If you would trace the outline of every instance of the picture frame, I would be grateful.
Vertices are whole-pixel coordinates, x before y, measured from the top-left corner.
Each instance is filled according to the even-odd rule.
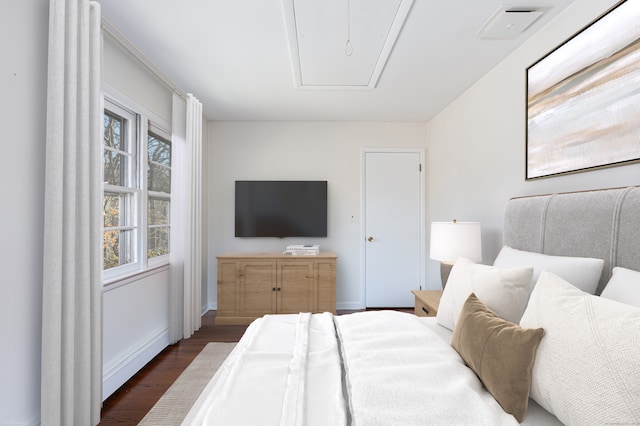
[[[526,165],[525,179],[529,180],[614,166],[640,161],[640,24],[640,1],[624,0],[618,4],[526,69]]]

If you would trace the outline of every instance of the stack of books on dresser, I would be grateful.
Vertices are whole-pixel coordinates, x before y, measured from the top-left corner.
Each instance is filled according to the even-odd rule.
[[[319,245],[289,245],[283,253],[283,255],[300,256],[317,256],[320,252]]]

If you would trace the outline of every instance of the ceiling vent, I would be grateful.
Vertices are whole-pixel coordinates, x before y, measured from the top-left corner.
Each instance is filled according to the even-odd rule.
[[[507,40],[516,38],[538,19],[544,14],[542,8],[536,7],[511,6],[505,5],[498,8],[498,9],[477,32],[481,39],[500,40]]]
[[[323,89],[370,90],[375,88],[411,8],[413,0],[282,0],[289,44],[290,55],[295,87],[306,89]]]

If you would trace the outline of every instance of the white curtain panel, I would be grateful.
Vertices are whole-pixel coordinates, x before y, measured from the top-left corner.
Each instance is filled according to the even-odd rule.
[[[178,94],[174,93],[172,111],[172,164],[170,216],[171,220],[170,235],[170,311],[169,338],[171,344],[175,343],[183,338],[184,282],[184,270],[185,250],[187,238],[185,216],[187,212],[186,204],[187,168],[185,161],[187,157],[186,134],[186,100]]]
[[[202,280],[201,276],[202,264],[201,258],[202,206],[202,107],[199,101],[190,94],[186,99],[175,93],[173,99],[172,142],[172,188],[170,254],[171,283],[170,320],[170,341],[174,343],[181,339],[190,337],[201,325],[201,296]]]
[[[45,200],[41,394],[41,425],[96,425],[100,419],[102,376],[102,282],[101,224],[102,200],[101,191],[102,171],[101,118],[101,40],[99,4],[85,0],[51,0],[49,31]]]
[[[185,304],[183,329],[185,337],[189,337],[201,327],[201,313],[202,265],[201,259],[202,235],[202,113],[202,105],[195,97],[189,94],[187,98],[186,133],[187,146],[190,157],[189,166],[190,184],[187,190],[188,199],[189,227],[188,232],[189,240],[185,255],[185,279],[184,288]]]

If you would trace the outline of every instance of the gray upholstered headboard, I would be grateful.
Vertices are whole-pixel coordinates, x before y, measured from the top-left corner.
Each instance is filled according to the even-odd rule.
[[[588,257],[604,259],[604,269],[597,291],[599,295],[610,278],[613,266],[619,266],[640,271],[640,187],[621,188],[514,198],[508,202],[505,213],[504,236],[504,244],[513,248],[523,250],[553,255]]]

